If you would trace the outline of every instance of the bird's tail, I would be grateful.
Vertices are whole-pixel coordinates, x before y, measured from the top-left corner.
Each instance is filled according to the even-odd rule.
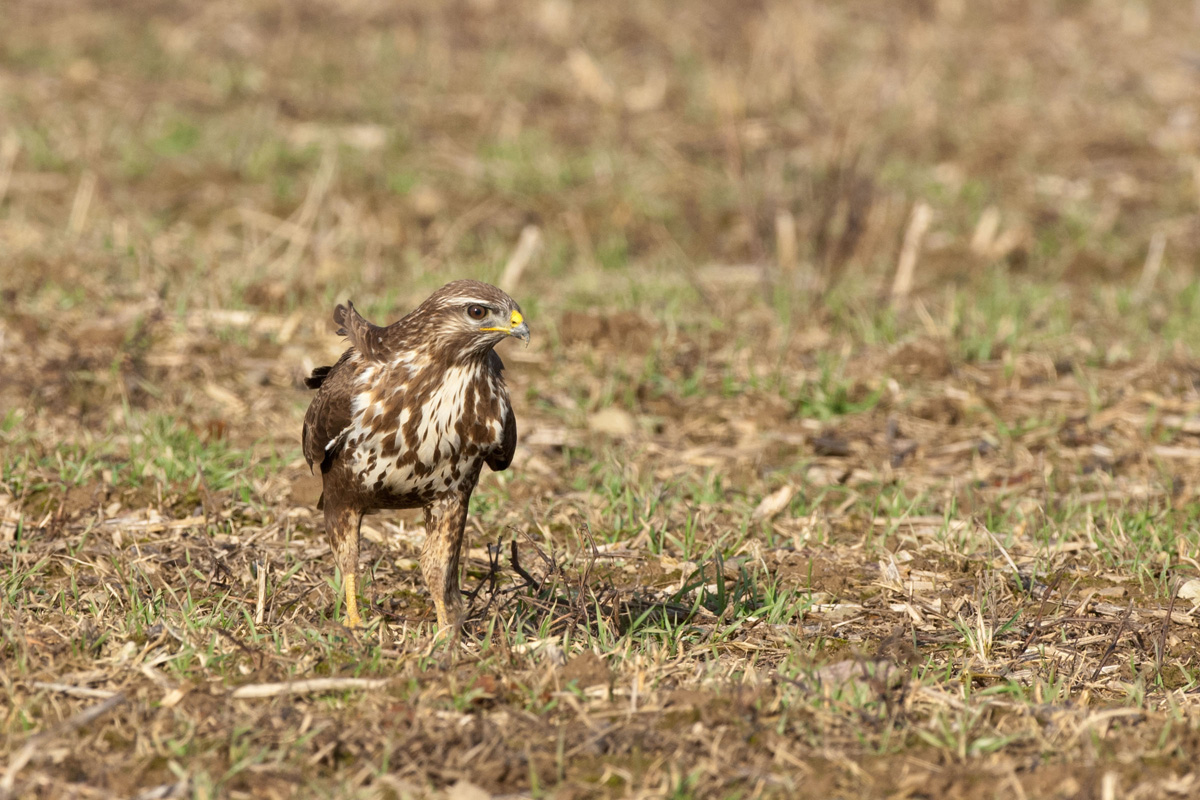
[[[314,369],[309,377],[305,379],[305,385],[310,389],[317,389],[321,387],[325,381],[333,367],[331,366],[322,366]]]

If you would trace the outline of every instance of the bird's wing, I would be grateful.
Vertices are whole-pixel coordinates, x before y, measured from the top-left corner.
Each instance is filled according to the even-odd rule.
[[[348,350],[322,377],[321,384],[306,413],[303,426],[302,447],[306,460],[311,468],[320,463],[322,472],[327,472],[344,443],[346,434],[351,425],[353,392],[352,380],[355,370],[350,360],[353,351]]]
[[[486,459],[487,465],[494,471],[504,471],[511,463],[514,455],[518,437],[515,414],[511,406],[511,402],[507,400],[507,392],[503,391],[502,396],[506,398],[502,406],[505,416],[502,438],[499,449]],[[489,365],[496,375],[500,376],[504,368],[503,363],[499,355],[492,351],[489,360]]]
[[[346,306],[338,305],[334,312],[334,322],[339,325],[338,334],[346,337],[352,345],[369,361],[384,361],[383,351],[386,328],[373,324],[360,315],[351,302],[348,301]]]
[[[489,457],[486,462],[493,471],[503,471],[511,464],[515,451],[518,436],[514,412],[510,406],[506,410],[506,416],[504,424],[503,436],[499,450]]]

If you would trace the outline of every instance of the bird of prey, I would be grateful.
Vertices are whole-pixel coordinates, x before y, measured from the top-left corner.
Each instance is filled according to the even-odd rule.
[[[530,330],[517,303],[499,288],[477,281],[460,280],[444,285],[404,318],[384,328],[368,322],[349,304],[335,308],[334,319],[350,346],[333,366],[315,368],[305,385],[318,390],[306,413],[303,428],[303,451],[309,466],[320,465],[324,490],[318,508],[323,507],[327,535],[344,583],[347,627],[362,626],[357,606],[357,570],[360,524],[364,514],[383,509],[423,508],[427,536],[420,554],[420,566],[434,603],[439,628],[458,631],[463,604],[459,587],[459,559],[470,497],[485,462],[494,472],[506,469],[512,461],[517,439],[516,423],[495,345],[511,335],[529,343]]]

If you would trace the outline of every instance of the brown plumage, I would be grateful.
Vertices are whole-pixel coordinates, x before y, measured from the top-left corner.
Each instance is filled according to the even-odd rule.
[[[423,508],[427,535],[420,557],[422,572],[433,598],[439,627],[457,629],[461,616],[458,564],[470,496],[485,462],[493,471],[505,470],[511,462],[517,441],[516,423],[502,375],[503,365],[493,346],[510,335],[529,341],[529,330],[517,304],[503,291],[482,282],[462,280],[446,284],[400,321],[383,328],[366,321],[350,304],[336,306],[334,319],[351,345],[333,366],[316,368],[305,384],[318,390],[304,418],[303,450],[310,467],[321,467],[326,531],[346,588],[346,625],[361,626],[357,605],[357,567],[360,523],[363,515],[381,509]]]

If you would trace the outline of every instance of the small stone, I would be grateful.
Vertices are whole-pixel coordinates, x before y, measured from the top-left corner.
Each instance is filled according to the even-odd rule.
[[[786,485],[763,498],[752,514],[752,520],[768,520],[774,517],[787,508],[795,492],[794,486]]]
[[[1188,580],[1181,585],[1178,591],[1178,598],[1190,601],[1194,607],[1200,604],[1200,579],[1194,579]]]

